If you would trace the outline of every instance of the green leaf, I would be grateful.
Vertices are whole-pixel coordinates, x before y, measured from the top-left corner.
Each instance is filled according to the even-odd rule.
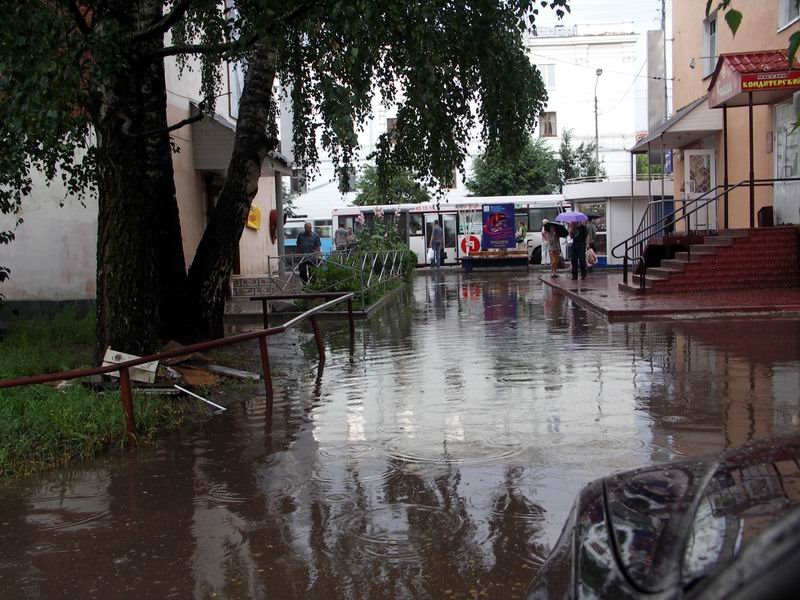
[[[791,36],[789,41],[788,54],[788,61],[790,69],[793,65],[800,45],[800,31],[795,31]]]
[[[725,13],[725,20],[731,30],[733,35],[735,36],[742,21],[742,14],[739,10],[731,9]]]

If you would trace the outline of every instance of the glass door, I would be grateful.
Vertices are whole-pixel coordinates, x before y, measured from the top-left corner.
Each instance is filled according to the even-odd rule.
[[[444,247],[445,257],[442,264],[457,264],[456,258],[457,236],[457,223],[456,214],[443,214],[429,213],[425,215],[425,229],[426,249],[429,245],[434,223],[440,218],[444,234]]]
[[[792,178],[800,176],[800,131],[795,130],[796,115],[791,102],[775,106],[775,179]],[[800,198],[800,182],[775,182],[773,203],[774,207],[774,224],[800,224],[800,202],[796,199]]]
[[[685,186],[684,199],[690,201],[703,196],[703,199],[698,202],[699,206],[717,194],[712,191],[716,185],[715,170],[715,151],[711,149],[705,150],[688,150],[684,151]],[[698,230],[716,230],[716,203],[711,203],[705,207],[692,214],[690,218],[691,229]],[[686,210],[692,210],[698,206],[692,204]]]

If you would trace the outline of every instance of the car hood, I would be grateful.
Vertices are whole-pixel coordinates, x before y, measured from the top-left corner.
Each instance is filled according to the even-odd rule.
[[[603,483],[604,508],[609,526],[608,543],[627,582],[639,592],[654,593],[690,587],[696,582],[722,570],[733,561],[746,545],[800,504],[800,436],[756,442],[726,453],[716,459],[678,462],[624,473],[607,478]]]

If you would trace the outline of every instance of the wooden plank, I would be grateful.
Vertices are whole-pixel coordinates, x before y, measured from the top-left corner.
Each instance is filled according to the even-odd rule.
[[[260,375],[256,373],[241,370],[218,365],[210,364],[203,367],[214,374],[236,379],[257,381],[261,379]]]

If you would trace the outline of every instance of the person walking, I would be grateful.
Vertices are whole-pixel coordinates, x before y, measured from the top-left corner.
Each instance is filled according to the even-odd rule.
[[[586,244],[588,232],[585,224],[581,222],[573,224],[569,234],[572,240],[571,260],[572,272],[572,280],[578,280],[578,267],[580,266],[581,279],[585,279],[587,274],[586,253]]]
[[[543,219],[542,221],[541,238],[542,236],[541,255],[541,265],[550,265],[549,252],[549,244],[548,239],[549,229],[548,231],[549,219]]]
[[[334,234],[334,239],[335,249],[339,252],[345,250],[348,245],[348,232],[341,223],[337,229]]]
[[[443,246],[443,230],[438,221],[435,221],[432,229],[429,247],[433,250],[433,266],[438,269],[441,265],[441,258]]]
[[[558,278],[558,273],[557,272],[561,258],[561,252],[560,237],[558,233],[558,228],[556,225],[548,223],[546,234],[548,250],[548,255],[550,266],[551,278]]]
[[[303,257],[299,266],[299,272],[302,282],[307,283],[310,278],[310,273],[313,262],[309,255],[318,254],[321,252],[321,240],[318,234],[313,231],[310,221],[304,224],[304,231],[297,235],[296,248],[297,253]]]

